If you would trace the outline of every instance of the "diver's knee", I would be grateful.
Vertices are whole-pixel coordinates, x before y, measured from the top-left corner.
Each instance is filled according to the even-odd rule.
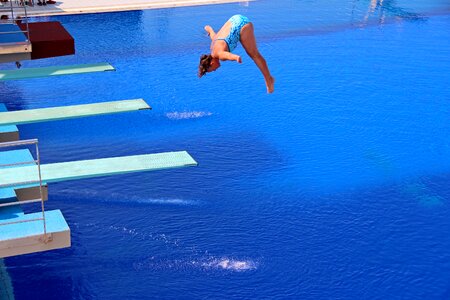
[[[258,50],[253,50],[251,51],[247,51],[248,56],[255,60],[256,59],[260,58],[261,56],[261,55]]]

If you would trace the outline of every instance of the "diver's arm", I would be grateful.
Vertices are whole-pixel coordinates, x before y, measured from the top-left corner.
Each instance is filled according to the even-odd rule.
[[[227,51],[222,51],[217,54],[217,55],[220,60],[224,61],[228,60],[229,61],[237,61],[238,63],[242,63],[242,60],[240,56],[233,54]]]
[[[217,34],[214,31],[211,26],[207,25],[204,27],[205,31],[209,34],[208,35],[211,39],[212,40],[215,38],[213,37]]]

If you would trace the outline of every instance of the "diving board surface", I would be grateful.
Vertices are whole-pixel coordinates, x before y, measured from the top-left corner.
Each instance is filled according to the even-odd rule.
[[[66,119],[99,115],[126,112],[148,109],[152,108],[142,99],[135,99],[131,100],[126,100],[106,102],[90,104],[76,105],[61,107],[56,107],[35,109],[18,111],[0,112],[0,125],[10,125],[14,124],[17,125],[38,122],[50,121]]]
[[[196,166],[197,162],[185,151],[171,152],[141,155],[117,157],[99,159],[75,161],[58,163],[46,164],[41,165],[42,182],[47,183],[112,175],[136,172],[151,171],[175,168],[181,167]],[[17,183],[28,182],[38,180],[38,175],[36,166],[23,166],[11,168],[0,169],[0,185],[17,185]]]
[[[57,66],[37,68],[32,68],[13,70],[0,70],[0,81],[13,80],[18,80],[23,79],[44,77],[53,76],[66,75],[87,73],[109,71],[115,71],[114,67],[107,63],[100,63],[96,64],[87,64],[64,66]]]

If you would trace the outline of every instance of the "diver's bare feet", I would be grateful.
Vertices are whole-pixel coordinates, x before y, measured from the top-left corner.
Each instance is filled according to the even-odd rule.
[[[275,79],[274,77],[270,77],[267,81],[266,79],[267,94],[268,92],[269,94],[274,92],[274,87]]]

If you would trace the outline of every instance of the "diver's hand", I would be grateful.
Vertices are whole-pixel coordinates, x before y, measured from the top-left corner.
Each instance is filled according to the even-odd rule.
[[[211,39],[212,40],[215,35],[215,33],[211,26],[207,25],[204,28],[204,29],[207,33],[207,34]]]
[[[236,59],[236,60],[238,63],[242,63],[242,59],[241,56],[237,56]]]

